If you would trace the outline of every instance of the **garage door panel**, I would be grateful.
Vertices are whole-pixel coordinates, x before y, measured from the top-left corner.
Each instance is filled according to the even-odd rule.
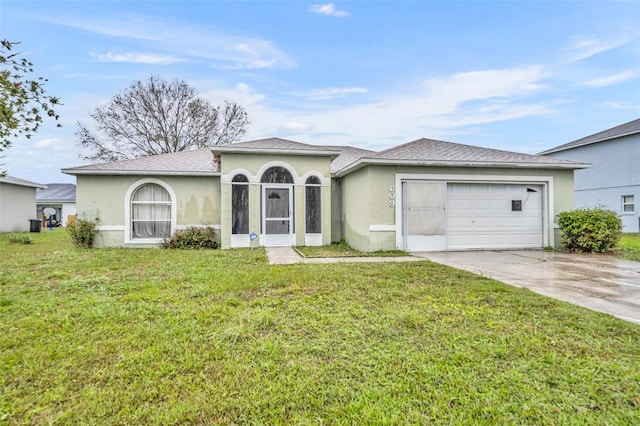
[[[525,248],[542,247],[542,210],[541,187],[512,184],[467,184],[449,183],[447,191],[447,249],[452,250],[460,249],[515,248]],[[512,200],[519,200],[522,204],[522,211],[512,211]]]

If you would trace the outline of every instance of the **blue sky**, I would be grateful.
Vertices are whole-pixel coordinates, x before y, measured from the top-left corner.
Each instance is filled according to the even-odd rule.
[[[153,74],[169,79],[183,79],[216,105],[228,99],[246,107],[251,123],[245,140],[276,136],[310,144],[343,144],[378,150],[423,137],[533,154],[640,117],[640,1],[500,2],[470,1],[343,1],[336,2],[274,1],[5,1],[0,2],[0,38],[21,42],[20,49],[35,65],[36,74],[48,78],[47,92],[62,99],[60,129],[49,123],[31,140],[17,140],[1,161],[10,175],[43,183],[74,182],[74,178],[60,173],[61,168],[84,164],[75,134],[78,121],[91,126],[90,112],[136,80],[143,80]]]

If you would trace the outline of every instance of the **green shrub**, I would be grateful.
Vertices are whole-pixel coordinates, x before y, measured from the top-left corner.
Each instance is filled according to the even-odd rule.
[[[67,230],[75,246],[81,248],[92,248],[96,232],[96,226],[99,219],[91,220],[84,218],[76,218],[75,221],[68,223]]]
[[[12,244],[25,244],[23,245],[31,244],[32,242],[31,238],[27,235],[21,234],[11,234],[9,237],[9,242]]]
[[[185,229],[176,231],[172,236],[163,240],[162,247],[168,249],[218,249],[217,236],[213,227],[190,227]]]
[[[608,252],[615,249],[621,237],[622,225],[622,221],[614,211],[599,207],[591,209],[586,208],[560,213],[558,216],[558,223],[563,233],[562,238],[563,248],[573,251],[586,252]]]

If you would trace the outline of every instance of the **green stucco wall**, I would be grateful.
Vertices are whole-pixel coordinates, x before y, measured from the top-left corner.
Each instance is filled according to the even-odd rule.
[[[368,166],[342,177],[342,203],[341,214],[344,219],[342,235],[352,247],[365,251],[396,249],[396,232],[391,230],[381,230],[371,231],[370,227],[390,228],[396,224],[396,208],[390,206],[390,187],[396,186],[396,174],[435,175],[512,176],[553,176],[553,217],[562,211],[573,209],[573,170],[534,169],[526,168],[518,169],[447,167],[373,166]],[[553,230],[555,225],[551,224],[551,233],[558,234]],[[555,244],[561,242],[556,237]],[[398,198],[395,203],[402,203]]]
[[[96,246],[122,246],[124,242],[125,214],[125,195],[130,188],[147,176],[123,176],[79,175],[77,179],[76,200],[77,216],[90,219],[99,218]],[[219,178],[215,176],[157,176],[152,178],[162,181],[174,191],[176,198],[176,226],[200,226],[204,225],[219,226],[220,222],[220,189]]]

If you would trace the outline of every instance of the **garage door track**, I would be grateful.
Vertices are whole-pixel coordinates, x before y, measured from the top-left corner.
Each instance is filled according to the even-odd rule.
[[[525,251],[476,251],[454,252],[423,252],[411,254],[439,263],[487,276],[514,286],[527,288],[538,293],[598,311],[611,314],[625,320],[640,324],[640,262],[627,261],[604,255],[576,254],[535,250]]]

